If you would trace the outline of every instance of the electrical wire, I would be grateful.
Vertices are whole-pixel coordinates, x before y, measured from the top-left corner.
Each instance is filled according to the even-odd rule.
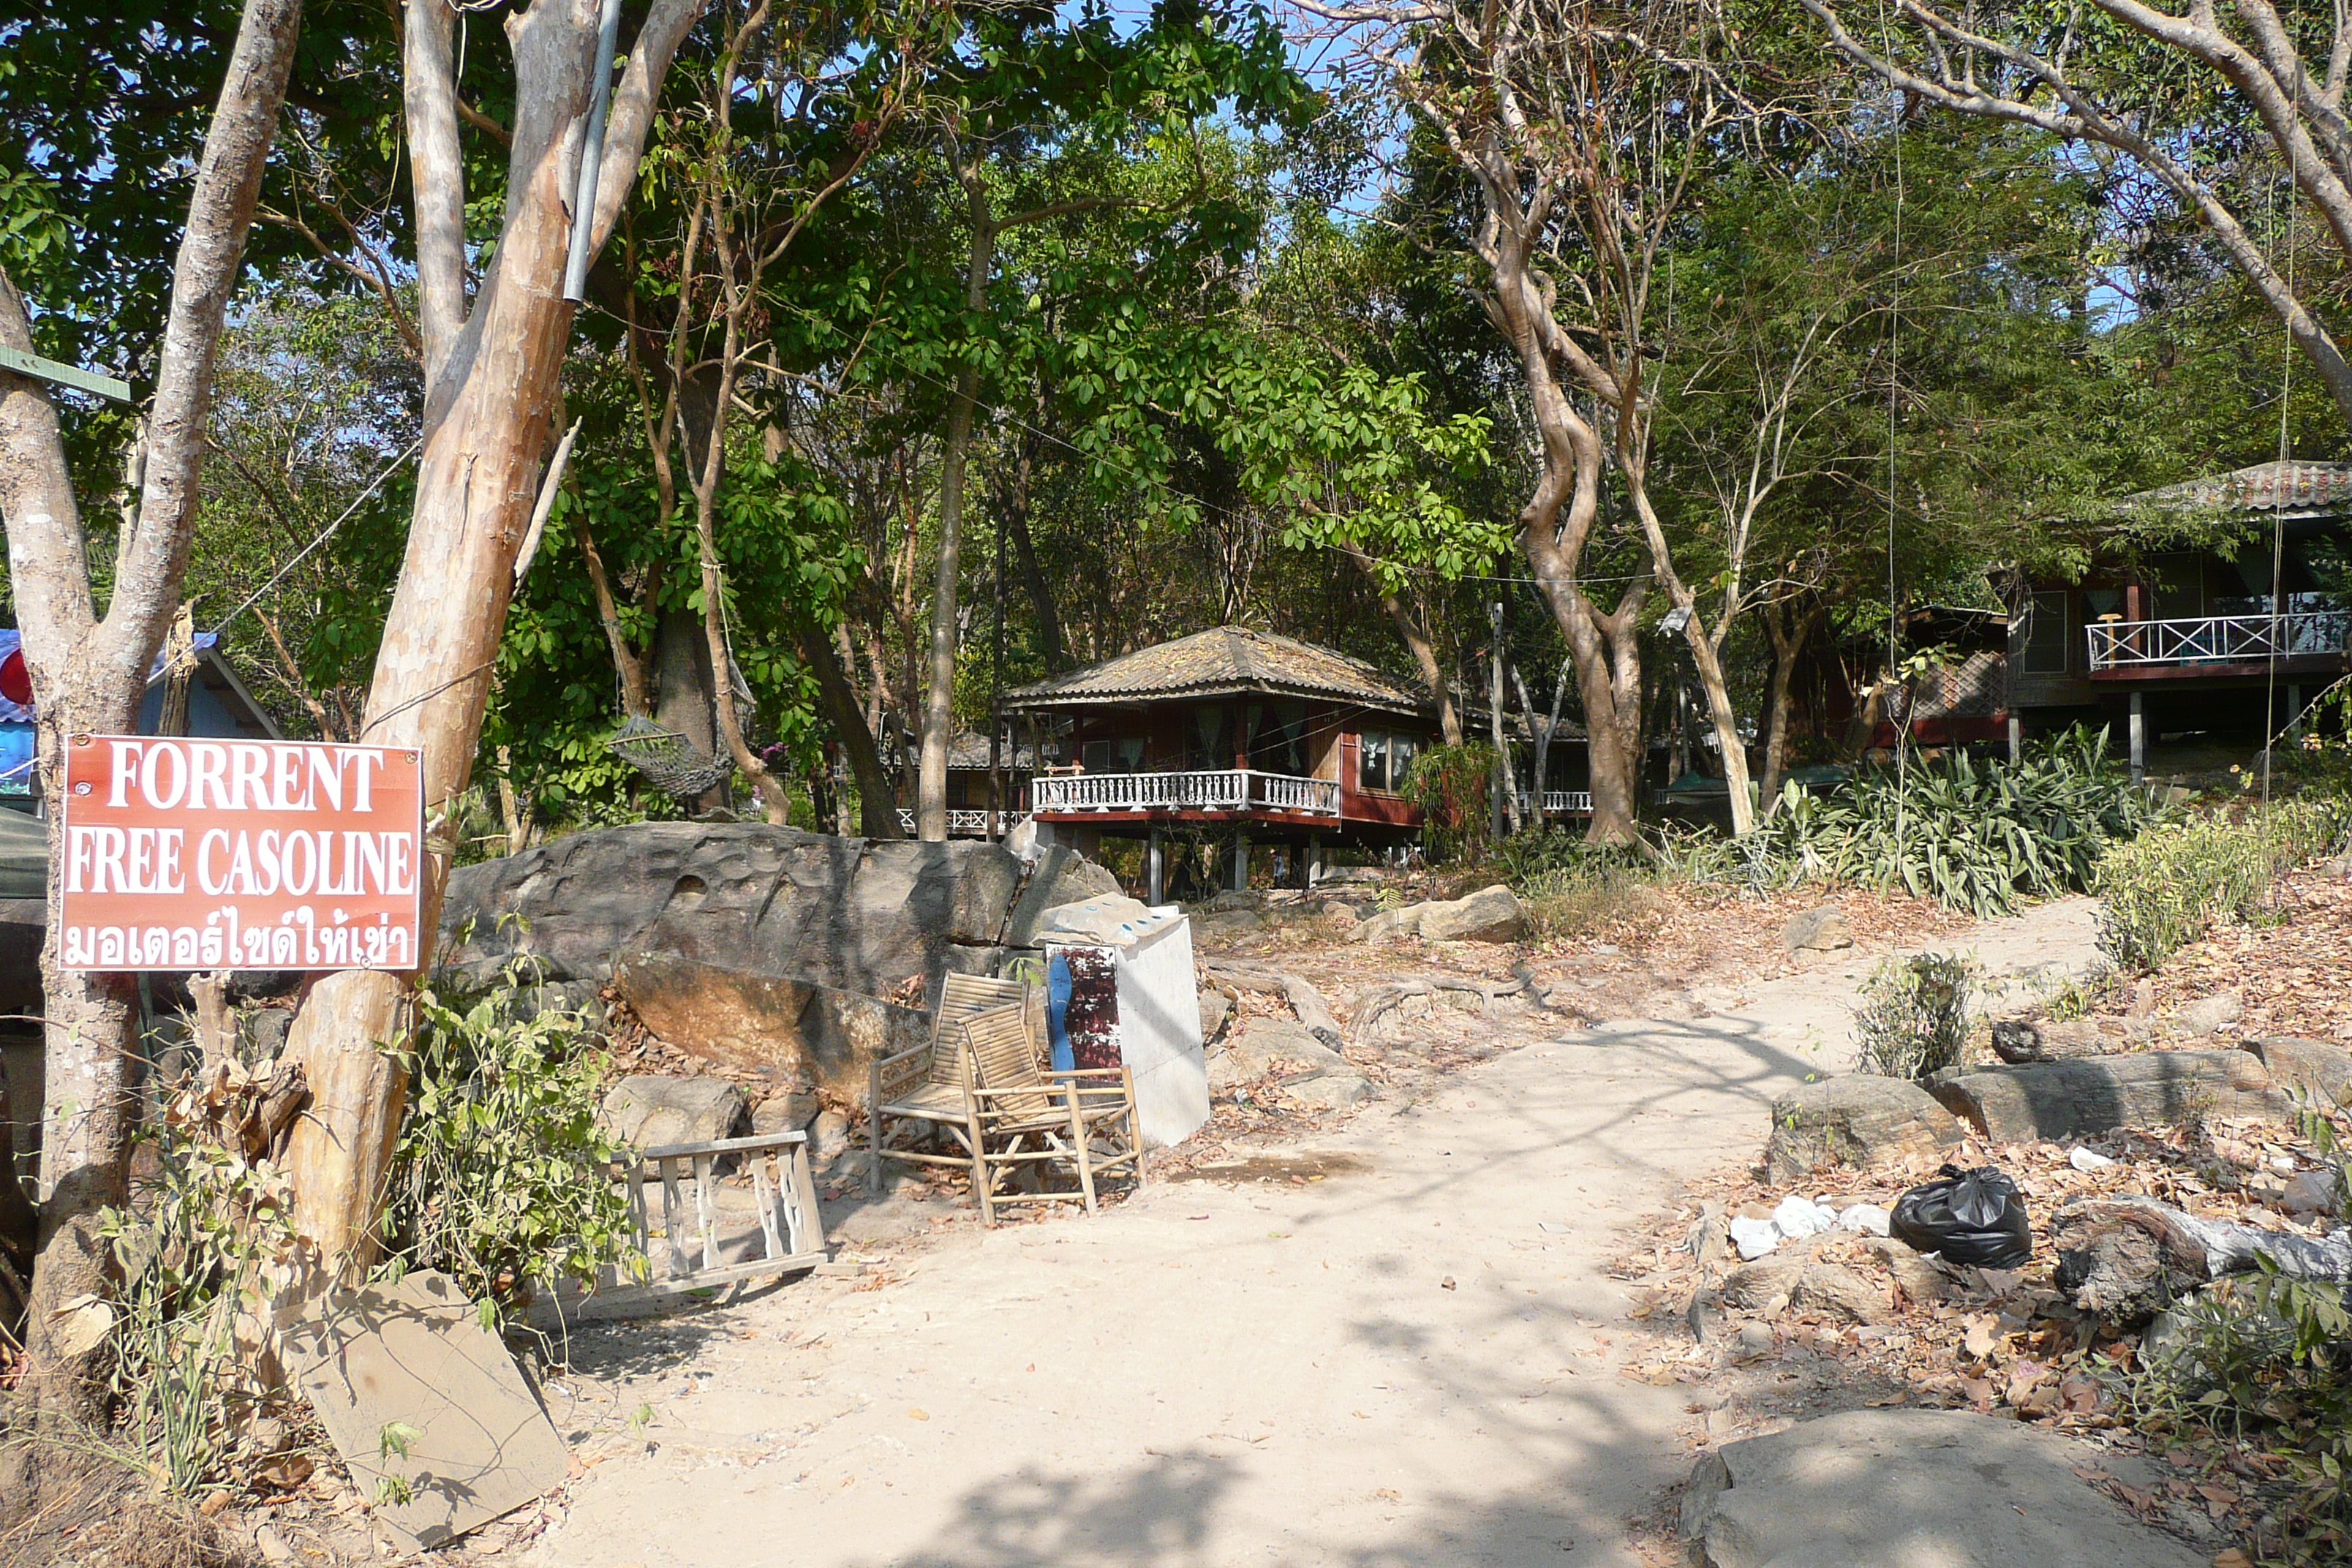
[[[422,434],[378,474],[366,489],[317,535],[280,566],[266,582],[234,610],[214,624],[215,635],[226,629],[263,597],[299,563],[331,537],[349,518],[383,486],[390,477],[421,448]]]

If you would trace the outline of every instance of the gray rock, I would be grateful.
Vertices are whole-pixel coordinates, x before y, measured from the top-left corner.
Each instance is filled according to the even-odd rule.
[[[1205,907],[1210,912],[1225,912],[1244,910],[1256,910],[1262,907],[1264,900],[1260,893],[1244,889],[1229,889],[1218,893],[1209,900]]]
[[[2179,1037],[2195,1037],[2211,1034],[2228,1025],[2239,1021],[2243,1013],[2242,1000],[2236,992],[2225,992],[2202,998],[2173,1013],[2166,1021],[2167,1031]]]
[[[283,1049],[293,1016],[290,1011],[274,1006],[255,1008],[245,1016],[243,1030],[249,1048],[257,1059],[273,1059]]]
[[[1840,1165],[1865,1168],[1880,1159],[1917,1154],[1939,1159],[1959,1144],[1964,1131],[1956,1117],[1918,1084],[1904,1079],[1857,1073],[1806,1084],[1773,1100],[1766,1160],[1768,1181],[1785,1186],[1816,1171]]]
[[[1734,1354],[1736,1359],[1745,1362],[1758,1360],[1773,1352],[1779,1344],[1777,1335],[1768,1323],[1752,1321],[1741,1325],[1734,1339]]]
[[[806,1131],[822,1110],[819,1097],[812,1091],[771,1096],[751,1111],[751,1131],[755,1136]]]
[[[1197,941],[1226,941],[1265,931],[1267,922],[1260,913],[1248,910],[1235,910],[1223,912],[1207,914],[1192,921],[1192,930]]]
[[[1891,1304],[1885,1288],[1851,1268],[1839,1264],[1815,1263],[1801,1274],[1792,1300],[1800,1309],[1860,1324],[1878,1324],[1889,1318]]]
[[[597,1117],[599,1125],[615,1137],[640,1149],[683,1143],[709,1142],[742,1134],[751,1125],[744,1095],[735,1085],[718,1078],[625,1077],[608,1092]]]
[[[1234,1001],[1225,992],[1215,990],[1204,990],[1198,993],[1203,1041],[1213,1041],[1225,1026],[1234,1008]]]
[[[1377,1090],[1367,1077],[1351,1069],[1334,1069],[1284,1082],[1281,1090],[1294,1103],[1309,1110],[1330,1110],[1351,1109],[1373,1098]]]
[[[2298,1091],[2331,1103],[2352,1103],[2352,1051],[2330,1042],[2290,1037],[2262,1037],[2246,1043],[2244,1049],[2261,1060],[2273,1079],[2282,1089]]]
[[[1454,900],[1429,902],[1422,907],[1417,929],[1424,941],[1504,942],[1516,940],[1525,930],[1525,913],[1521,904],[1508,888],[1497,883]]]
[[[2211,1555],[2139,1521],[2075,1474],[2084,1451],[2064,1436],[2022,1423],[1965,1411],[1857,1410],[1800,1424],[1780,1433],[1729,1443],[1699,1461],[1682,1502],[1681,1526],[1706,1568],[2205,1568]],[[2152,1485],[2153,1472],[2143,1459],[2103,1449],[2097,1466],[2133,1485]]]
[[[1406,937],[1419,935],[1422,913],[1430,906],[1426,903],[1417,903],[1401,909],[1376,913],[1358,925],[1349,933],[1348,940],[1377,945]]]
[[[2084,1137],[2122,1128],[2153,1128],[2210,1117],[2252,1117],[2273,1121],[2291,1120],[2294,1107],[2253,1053],[2231,1049],[2160,1051],[1988,1068],[1939,1076],[1932,1087],[1937,1100],[1998,1143]]]
[[[839,1110],[827,1110],[818,1115],[808,1129],[812,1157],[820,1159],[830,1158],[845,1151],[849,1145],[850,1119]]]
[[[2289,1181],[2281,1198],[2281,1205],[2288,1214],[2303,1217],[2335,1214],[2338,1208],[2341,1177],[2334,1167],[2298,1173]]]
[[[1222,1092],[1285,1068],[1310,1068],[1318,1070],[1346,1069],[1346,1063],[1339,1054],[1316,1038],[1305,1026],[1287,1021],[1261,1019],[1254,1020],[1208,1063],[1208,1085],[1213,1091]]]
[[[868,994],[884,994],[917,973],[934,990],[941,974],[971,964],[959,952],[1028,943],[1017,932],[1046,908],[1118,889],[1111,874],[1059,847],[1048,850],[1024,882],[1024,863],[999,845],[975,840],[937,844],[840,838],[757,824],[646,823],[569,835],[520,854],[460,868],[450,879],[440,933],[461,976],[487,982],[511,955],[531,954],[548,982],[608,980],[617,954],[661,953],[743,973],[808,981]]]
[[[1852,947],[1853,939],[1849,925],[1842,911],[1833,906],[1824,905],[1799,913],[1783,925],[1782,939],[1784,946],[1791,951],[1831,951]]]
[[[1888,1238],[1870,1237],[1863,1246],[1885,1268],[1903,1298],[1916,1307],[1941,1301],[1950,1289],[1950,1279],[1925,1257],[1903,1242]]]

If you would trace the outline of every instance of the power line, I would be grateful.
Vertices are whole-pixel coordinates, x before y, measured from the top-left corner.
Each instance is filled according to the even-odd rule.
[[[330,538],[394,473],[422,447],[422,433],[403,452],[391,461],[346,509],[283,564],[266,582],[233,611],[214,624],[215,635],[226,629],[263,597],[299,563]]]

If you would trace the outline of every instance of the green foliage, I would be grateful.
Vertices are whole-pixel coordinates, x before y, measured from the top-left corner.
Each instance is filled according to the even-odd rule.
[[[106,1210],[100,1224],[123,1283],[113,1307],[114,1390],[123,1402],[126,1426],[166,1486],[191,1494],[215,1475],[239,1416],[250,1411],[262,1392],[247,1384],[241,1372],[240,1337],[251,1343],[287,1279],[296,1244],[285,1178],[268,1161],[249,1162],[211,1137],[201,1120],[172,1117],[149,1138],[156,1163],[130,1208]],[[108,1308],[90,1302],[81,1310],[103,1313]]]
[[[1604,933],[1654,911],[1658,901],[1650,891],[1661,879],[1656,867],[1623,847],[1597,846],[1512,881],[1527,913],[1529,935],[1538,942],[1565,940]]]
[[[2120,1384],[2124,1401],[2138,1429],[2160,1436],[2205,1435],[2233,1442],[2253,1442],[2286,1458],[2294,1488],[2274,1510],[2277,1534],[2260,1560],[2302,1567],[2343,1563],[2352,1552],[2352,1311],[2341,1285],[2286,1279],[2262,1257],[2258,1276],[2230,1278],[2173,1306],[2168,1341]]]
[[[1916,1080],[1958,1063],[1966,1046],[1975,1000],[1984,973],[1975,962],[1955,954],[1920,953],[1881,963],[1862,986],[1863,1005],[1854,1014],[1858,1071]]]
[[[1480,742],[1455,746],[1435,746],[1421,752],[1414,761],[1402,792],[1423,812],[1423,839],[1434,858],[1441,859],[1473,858],[1483,853],[1490,838],[1489,791],[1497,763],[1494,747]]]
[[[2008,913],[2030,900],[2089,889],[2106,849],[2138,834],[2158,819],[2149,791],[2134,785],[2108,756],[2105,734],[2078,729],[2031,747],[2019,763],[1983,762],[1957,752],[1939,763],[1918,761],[1862,772],[1833,794],[1817,796],[1791,784],[1768,829],[1774,848],[1804,878],[1902,889],[1985,919]]]
[[[528,971],[520,963],[478,997],[457,997],[423,987],[417,994],[419,1022],[413,1045],[400,1052],[412,1086],[396,1152],[383,1228],[394,1267],[441,1269],[486,1307],[511,1312],[527,1304],[536,1285],[566,1277],[586,1287],[604,1263],[645,1267],[633,1247],[625,1197],[603,1173],[624,1148],[595,1124],[604,1060],[587,1048],[586,1021],[577,1013],[537,1009]]]
[[[2246,919],[2255,913],[2278,875],[2330,850],[2352,826],[2352,797],[2307,795],[2248,811],[2242,817],[2216,816],[2169,826],[2110,851],[2098,866],[2095,888],[2103,899],[2099,942],[2108,961],[2125,972],[2148,971],[2221,921]]]

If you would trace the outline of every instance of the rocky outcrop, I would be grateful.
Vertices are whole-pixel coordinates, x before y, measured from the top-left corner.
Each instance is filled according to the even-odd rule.
[[[452,966],[484,980],[512,954],[530,953],[551,981],[606,981],[622,957],[650,952],[741,973],[798,980],[866,994],[887,994],[919,974],[929,993],[948,971],[982,972],[1049,906],[1118,890],[1111,874],[1060,847],[1048,850],[1024,885],[1022,862],[999,846],[977,840],[934,844],[839,838],[761,825],[649,823],[570,835],[522,854],[461,868],[449,879],[441,938],[453,948]]]
[[[664,953],[625,953],[614,968],[614,985],[642,1024],[663,1041],[714,1065],[738,1071],[759,1071],[783,1081],[816,1083],[847,1100],[861,1101],[867,1089],[866,1068],[875,1058],[908,1049],[929,1039],[929,1014],[880,998],[803,981],[745,973]]]
[[[1768,1181],[1784,1186],[1818,1170],[1843,1164],[1864,1169],[1881,1158],[1915,1155],[1938,1160],[1960,1143],[1963,1131],[1954,1114],[1920,1086],[1906,1079],[1858,1074],[1805,1084],[1774,1100],[1766,1160]]]

